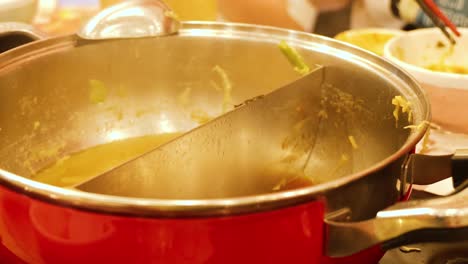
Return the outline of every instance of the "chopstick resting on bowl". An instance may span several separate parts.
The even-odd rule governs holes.
[[[419,5],[423,11],[432,21],[443,33],[453,45],[456,43],[454,36],[448,32],[447,27],[451,30],[454,35],[458,37],[461,35],[456,26],[452,23],[432,0],[416,0]]]

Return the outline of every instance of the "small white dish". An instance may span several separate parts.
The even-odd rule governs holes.
[[[429,28],[410,31],[394,38],[387,43],[384,48],[384,56],[388,59],[401,67],[418,80],[429,96],[432,108],[433,121],[444,128],[455,132],[468,133],[468,28],[459,28],[462,36],[457,39],[457,44],[452,48],[448,41],[438,28]],[[461,70],[466,70],[467,74],[444,72],[428,69],[428,67],[436,65],[446,65],[453,66]]]

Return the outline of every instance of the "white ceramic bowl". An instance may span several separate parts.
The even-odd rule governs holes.
[[[417,79],[428,93],[432,107],[433,122],[437,123],[446,129],[457,132],[468,133],[468,74],[460,74],[434,71],[426,68],[431,65],[439,65],[442,63],[468,69],[468,28],[461,28],[462,37],[457,39],[457,44],[450,51],[450,44],[438,28],[429,28],[427,29],[420,29],[411,31],[394,38],[387,43],[384,48],[384,56],[390,60],[403,68]]]
[[[0,22],[18,22],[31,23],[36,15],[37,7],[37,0],[0,0]]]

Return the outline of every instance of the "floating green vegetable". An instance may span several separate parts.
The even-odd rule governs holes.
[[[284,41],[284,40],[280,42],[279,47],[281,51],[286,57],[290,63],[294,66],[294,70],[303,75],[309,74],[310,70],[310,69],[308,65],[306,64],[304,60],[296,50],[288,45],[286,41]]]
[[[90,102],[96,104],[101,103],[105,101],[107,97],[107,89],[104,84],[104,83],[98,80],[89,80],[90,87],[89,98]]]
[[[411,122],[412,120],[412,104],[404,98],[402,96],[398,95],[399,96],[395,96],[392,100],[392,103],[395,107],[393,114],[394,117],[396,122],[396,126],[398,125],[400,109],[402,113],[407,113],[408,115],[408,122]]]
[[[358,144],[357,144],[355,139],[354,136],[349,135],[348,138],[349,141],[353,148],[354,149],[358,149]]]
[[[426,125],[430,126],[431,124],[430,122],[425,120],[425,121],[420,122],[418,125],[409,125],[404,127],[404,129],[410,129],[419,130],[424,129]]]
[[[222,109],[223,113],[226,113],[231,108],[232,104],[232,84],[225,70],[218,65],[214,66],[213,71],[217,73],[220,77],[222,82],[223,98],[223,102]]]

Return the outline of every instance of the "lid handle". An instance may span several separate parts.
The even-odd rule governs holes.
[[[109,7],[103,10],[89,20],[76,35],[84,39],[95,40],[109,39],[132,38],[163,36],[171,35],[177,33],[181,23],[176,18],[174,12],[165,4],[161,1],[157,0],[130,0]]]
[[[27,24],[14,22],[5,22],[0,24],[0,53],[4,52],[22,45],[41,39],[46,38],[46,34],[42,32]]]

